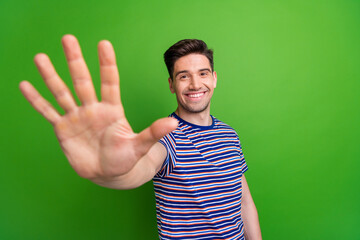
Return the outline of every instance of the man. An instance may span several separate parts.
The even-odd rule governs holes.
[[[210,115],[210,102],[217,80],[216,72],[213,71],[212,51],[207,49],[206,44],[199,40],[183,40],[170,47],[164,56],[170,75],[168,80],[171,92],[176,94],[178,106],[171,118],[164,118],[156,121],[149,127],[138,134],[134,133],[125,116],[120,98],[119,77],[112,45],[107,41],[101,41],[98,46],[101,80],[101,102],[97,99],[90,75],[84,60],[77,40],[74,36],[66,35],[62,40],[65,53],[76,92],[82,105],[78,107],[68,88],[57,74],[48,57],[44,54],[37,54],[34,60],[47,86],[66,113],[62,116],[42,97],[29,82],[24,81],[20,83],[20,89],[26,98],[54,127],[55,132],[61,146],[72,167],[81,177],[86,178],[101,186],[118,189],[128,189],[135,188],[153,179],[156,197],[158,226],[160,239],[245,239],[261,239],[261,235],[256,208],[254,204],[244,174],[247,168],[243,156],[238,138],[234,130]]]

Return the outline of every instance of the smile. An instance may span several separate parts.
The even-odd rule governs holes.
[[[195,100],[199,99],[205,95],[205,92],[199,92],[195,93],[191,93],[185,94],[187,97]]]

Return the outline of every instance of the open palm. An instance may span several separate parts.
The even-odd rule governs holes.
[[[164,118],[156,121],[148,128],[138,134],[134,133],[125,116],[120,97],[119,76],[116,64],[115,55],[111,43],[105,40],[100,42],[98,46],[101,80],[101,101],[97,100],[91,77],[81,52],[77,39],[71,35],[65,35],[62,39],[64,49],[76,93],[82,105],[77,105],[69,89],[57,74],[47,55],[43,54],[36,54],[34,61],[46,84],[55,97],[60,106],[65,110],[65,115],[60,115],[49,102],[45,100],[29,82],[25,81],[20,83],[20,89],[25,97],[37,111],[41,113],[54,127],[55,132],[61,146],[72,167],[83,178],[109,177],[123,175],[130,171],[141,157],[147,153],[153,144],[164,135],[175,129],[177,125],[176,119]]]

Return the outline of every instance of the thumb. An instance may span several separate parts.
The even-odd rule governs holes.
[[[149,127],[145,129],[137,135],[136,140],[136,144],[138,147],[139,153],[142,155],[140,156],[145,155],[154,144],[165,135],[169,133],[177,128],[178,122],[175,118],[169,117],[165,118],[163,118],[156,121]]]

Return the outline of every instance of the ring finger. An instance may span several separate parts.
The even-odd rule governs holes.
[[[37,54],[34,59],[34,61],[47,86],[54,96],[59,105],[66,111],[64,112],[69,112],[73,109],[75,109],[77,105],[70,91],[66,85],[58,75],[49,58],[46,54]]]

